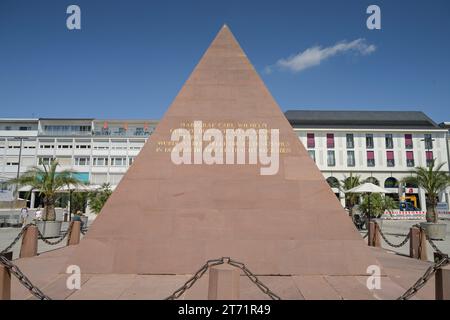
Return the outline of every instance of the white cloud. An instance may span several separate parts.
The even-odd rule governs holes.
[[[274,65],[265,67],[264,73],[270,74],[275,69],[284,70],[288,70],[296,73],[311,67],[319,65],[322,61],[339,54],[344,54],[349,52],[355,54],[367,55],[370,54],[376,50],[376,46],[372,44],[368,44],[365,39],[361,38],[350,42],[345,41],[337,42],[334,46],[323,48],[320,46],[314,46],[304,51],[292,56],[278,60]]]

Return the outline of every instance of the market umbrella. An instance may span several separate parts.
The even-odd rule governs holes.
[[[368,205],[369,209],[368,218],[369,225],[368,226],[368,243],[370,243],[371,236],[370,233],[370,227],[371,211],[370,194],[375,193],[389,193],[389,191],[369,182],[367,182],[360,185],[344,192],[349,193],[357,193],[368,194]]]

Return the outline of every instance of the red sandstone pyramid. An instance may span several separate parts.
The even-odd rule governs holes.
[[[67,264],[79,264],[83,273],[176,274],[192,274],[207,260],[227,256],[245,263],[257,274],[280,275],[366,275],[367,267],[377,262],[294,132],[278,106],[228,28],[224,26],[214,40],[109,200]],[[268,128],[279,129],[280,142],[285,150],[280,155],[279,172],[274,175],[262,176],[258,165],[175,165],[171,160],[169,142],[172,130],[197,120],[209,124],[232,124],[236,126],[250,124],[267,124]]]

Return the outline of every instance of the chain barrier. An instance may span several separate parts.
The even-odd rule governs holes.
[[[270,289],[259,280],[257,276],[252,273],[245,265],[246,264],[231,259],[229,258],[225,258],[228,259],[228,264],[229,264],[242,270],[246,275],[261,291],[267,295],[273,300],[281,300],[281,298],[270,290]]]
[[[49,245],[56,245],[62,242],[66,237],[67,236],[70,238],[71,233],[73,225],[73,223],[70,223],[68,228],[64,234],[57,240],[55,241],[51,241],[45,238],[44,236],[38,228],[38,231],[39,239],[43,241],[45,243]]]
[[[388,240],[384,233],[382,231],[379,225],[377,223],[378,228],[377,229],[379,232],[384,241],[390,246],[395,248],[399,248],[403,246],[409,241],[411,233],[411,229],[409,232],[405,237],[403,241],[398,244],[395,244]]]
[[[447,254],[444,254],[436,245],[426,234],[424,228],[417,224],[412,227],[418,228],[425,233],[427,240],[433,249],[441,258],[427,269],[423,275],[401,296],[396,300],[406,300],[410,298],[416,294],[434,275],[436,271],[450,263],[450,260]],[[422,241],[419,237],[419,245],[421,246]],[[422,251],[419,246],[419,251],[420,252]],[[420,236],[421,238],[422,233],[421,231]]]
[[[396,299],[399,300],[407,300],[416,294],[428,281],[436,272],[437,270],[446,265],[450,263],[449,259],[446,255],[445,257],[441,259],[441,260],[429,267],[426,271],[403,295]]]
[[[1,255],[9,251],[21,238],[25,232],[30,226],[34,226],[34,224],[32,223],[28,223],[30,224],[25,225],[12,242],[12,243],[3,250],[0,252],[0,256]]]
[[[271,299],[276,300],[281,300],[281,298],[270,290],[270,289],[259,280],[257,276],[252,273],[243,263],[233,260],[228,257],[222,257],[222,258],[209,260],[183,285],[178,289],[171,295],[164,300],[173,300],[177,299],[182,295],[195,284],[195,282],[201,278],[206,272],[210,267],[227,263],[232,266],[236,267],[243,271],[248,278],[264,293],[268,295]]]
[[[34,296],[40,300],[51,300],[51,298],[44,294],[39,288],[32,284],[32,283],[15,264],[2,255],[0,255],[0,264],[4,266],[7,270],[17,278],[21,284],[31,292]]]

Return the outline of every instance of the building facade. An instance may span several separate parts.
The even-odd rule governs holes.
[[[148,137],[153,131],[157,122],[153,120],[110,120],[88,119],[0,119],[0,180],[1,186],[0,201],[11,201],[13,194],[12,188],[6,186],[5,181],[18,176],[32,166],[37,165],[47,164],[53,159],[57,159],[62,169],[71,169],[77,171],[77,177],[84,182],[100,185],[104,183],[109,183],[113,186],[117,185],[142,148]],[[31,196],[30,207],[37,206],[34,192]],[[22,188],[19,196],[25,196],[26,188]]]
[[[437,125],[422,112],[317,111],[295,110],[286,112],[286,116],[298,136],[344,206],[346,197],[338,187],[339,182],[347,178],[350,174],[359,175],[363,180],[368,179],[390,191],[390,195],[397,200],[403,197],[412,202],[419,208],[425,208],[425,192],[416,186],[407,186],[403,189],[399,190],[399,181],[410,173],[415,166],[426,166],[433,158],[438,162],[448,162],[448,129]],[[13,191],[4,182],[19,175],[32,166],[46,164],[56,158],[62,169],[71,169],[77,171],[78,179],[97,185],[109,183],[113,186],[117,185],[157,125],[157,120],[57,119],[39,118],[41,119],[0,119],[0,201],[9,201],[14,198]],[[449,203],[449,190],[440,194],[440,201]],[[35,201],[36,195],[32,192],[29,205],[34,208],[39,202]],[[21,188],[19,196],[26,197],[26,189]]]
[[[448,129],[441,128],[422,112],[381,112],[359,111],[318,111],[294,110],[286,112],[286,116],[305,147],[344,206],[345,198],[343,193],[338,186],[341,181],[348,178],[350,174],[360,176],[362,180],[368,180],[390,191],[388,195],[397,200],[402,200],[410,202],[420,209],[426,210],[425,191],[413,185],[401,186],[401,179],[411,174],[411,170],[418,166],[428,166],[434,158],[437,163],[448,162],[447,142],[448,136]],[[439,196],[439,201],[449,203],[449,188]],[[448,166],[444,166],[443,170],[448,170]]]

